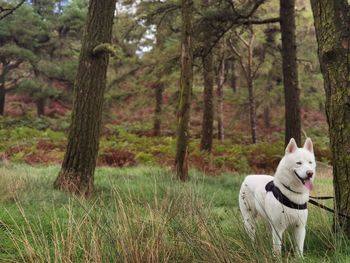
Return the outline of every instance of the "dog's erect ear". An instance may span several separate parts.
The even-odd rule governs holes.
[[[313,144],[311,139],[309,138],[307,138],[304,144],[303,148],[311,152],[312,154],[313,152]]]
[[[291,137],[290,141],[287,146],[285,152],[287,154],[292,153],[296,151],[298,147],[293,137],[292,139]]]

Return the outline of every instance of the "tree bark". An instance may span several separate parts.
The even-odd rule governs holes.
[[[214,81],[213,56],[212,52],[210,52],[203,57],[202,58],[203,73],[204,85],[204,92],[203,96],[204,102],[202,122],[202,129],[200,149],[209,153],[211,153],[212,149],[213,133],[214,109],[213,97]],[[207,26],[203,29],[203,37],[202,41],[203,49],[210,49],[211,42],[207,40],[211,37],[211,32]],[[209,6],[209,0],[202,0],[203,9],[207,9]]]
[[[2,67],[2,71],[0,75],[0,114],[2,117],[5,113],[5,104],[6,92],[5,81],[6,75],[7,75],[9,70],[8,67],[8,63],[6,63],[6,59],[5,59],[1,61]]]
[[[182,31],[181,54],[181,67],[180,90],[177,121],[178,122],[177,129],[177,141],[175,165],[176,169],[176,175],[180,180],[185,181],[189,179],[188,172],[188,149],[189,133],[190,111],[191,96],[193,80],[193,59],[192,26],[193,4],[193,0],[182,0]]]
[[[350,216],[350,187],[349,183],[350,177],[350,61],[350,24],[348,16],[350,9],[347,0],[313,0],[311,1],[318,44],[318,52],[321,69],[324,79],[324,87],[326,95],[326,108],[327,120],[329,125],[330,143],[332,154],[333,176],[333,180],[335,196],[334,205],[336,211]],[[350,236],[350,220],[340,216],[339,219],[335,213],[334,221],[336,226],[340,226],[344,231],[349,238]]]
[[[214,111],[213,98],[214,79],[213,62],[213,57],[210,52],[207,56],[202,58],[203,71],[204,87],[204,103],[202,123],[201,146],[201,150],[211,153],[212,148],[213,132]]]
[[[252,143],[254,144],[257,142],[256,133],[257,120],[256,119],[256,104],[254,92],[254,83],[253,79],[249,79],[247,85],[248,83],[248,87],[249,105],[249,111],[250,121],[251,133]]]
[[[0,79],[0,115],[3,116],[5,112],[5,97],[6,95],[5,82],[4,78],[1,74]]]
[[[99,145],[99,137],[101,126],[102,110],[106,80],[106,75],[109,58],[107,52],[93,53],[94,48],[103,43],[107,43],[111,42],[112,30],[116,0],[107,0],[103,1],[95,0],[90,0],[88,12],[80,56],[78,69],[75,81],[74,97],[74,101],[71,124],[68,137],[68,143],[61,169],[54,185],[57,189],[74,193],[79,195],[88,196],[93,192],[94,174]]]
[[[276,59],[274,59],[271,64],[271,68],[268,72],[267,80],[267,84],[265,87],[266,94],[264,95],[269,98],[270,98],[270,94],[276,84],[276,68],[277,66]],[[263,115],[264,119],[264,124],[265,128],[270,128],[271,126],[271,113],[270,109],[271,105],[271,101],[269,100],[267,100],[267,104],[265,100],[265,102]]]
[[[159,82],[155,84],[154,88],[155,90],[155,102],[156,100],[154,119],[153,132],[154,136],[160,136],[161,134],[161,119],[162,111],[163,97],[164,85],[159,79]]]
[[[265,128],[269,128],[271,127],[270,112],[270,108],[271,107],[268,106],[264,107],[264,113],[263,111],[264,120],[264,124]]]
[[[39,97],[36,101],[37,111],[37,115],[38,117],[46,115],[45,114],[45,107],[46,99],[41,97]]]
[[[254,35],[252,35],[251,41],[248,47],[248,55],[247,76],[248,95],[249,103],[249,107],[250,123],[252,142],[254,145],[257,141],[256,130],[257,126],[256,109],[256,103],[254,91],[254,79],[255,77],[253,73],[253,46],[252,44],[254,39]]]
[[[295,32],[296,28],[295,23],[295,0],[280,0],[280,19],[282,43],[282,61],[285,102],[285,146],[289,143],[290,139],[293,137],[299,146],[301,142],[301,124],[300,115],[299,94],[298,79],[296,47],[296,41]]]
[[[224,139],[224,129],[223,110],[223,87],[225,79],[225,59],[223,55],[219,64],[218,78],[217,81],[217,111],[218,131],[218,139],[221,141],[225,140]]]
[[[271,126],[271,113],[270,111],[271,103],[269,99],[266,104],[266,102],[265,102],[263,115],[264,123],[265,128],[270,128]],[[274,63],[272,63],[272,69],[269,71],[267,79],[268,81],[267,85],[265,86],[266,96],[267,97],[269,98],[272,90],[275,85],[275,81],[273,77],[273,72],[270,71],[275,70],[273,66],[274,66]]]
[[[154,84],[155,94],[155,108],[153,124],[153,135],[156,136],[160,136],[161,134],[162,112],[163,98],[163,94],[165,86],[164,82],[162,81],[162,77],[164,74],[161,70],[157,70],[155,73],[156,81]],[[164,44],[166,37],[166,35],[163,28],[162,28],[160,24],[157,28],[156,39],[156,49],[160,51],[164,48]]]
[[[236,61],[234,58],[232,61],[231,59],[230,66],[230,83],[233,93],[236,93],[237,91],[237,78],[236,65]]]

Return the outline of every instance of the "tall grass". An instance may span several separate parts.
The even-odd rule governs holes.
[[[0,181],[10,184],[19,180],[21,186],[13,191],[14,198],[0,199],[3,208],[0,214],[0,261],[9,262],[239,262],[349,262],[349,248],[346,238],[332,231],[332,222],[330,216],[322,211],[311,208],[306,240],[304,259],[295,258],[292,248],[291,236],[287,233],[284,238],[283,259],[274,257],[271,251],[271,237],[269,229],[263,222],[258,222],[257,240],[253,243],[247,236],[242,225],[237,205],[238,189],[242,176],[226,175],[218,178],[206,177],[193,171],[191,183],[182,184],[173,179],[171,173],[165,170],[143,167],[128,169],[99,169],[96,178],[97,191],[95,196],[89,200],[80,199],[52,190],[51,184],[57,172],[57,168],[34,168],[21,166],[3,169],[0,173]]]

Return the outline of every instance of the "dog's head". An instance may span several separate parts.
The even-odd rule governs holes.
[[[315,177],[316,169],[316,163],[314,154],[313,149],[313,144],[310,138],[307,138],[302,148],[298,148],[298,147],[294,139],[292,138],[286,148],[284,156],[280,162],[277,169],[276,176],[280,182],[295,190],[299,192],[305,192],[313,190],[313,182]]]

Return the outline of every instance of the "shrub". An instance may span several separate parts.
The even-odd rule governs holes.
[[[127,151],[123,151],[112,149],[108,149],[101,153],[98,159],[98,164],[103,165],[105,165],[117,167],[132,166],[136,164],[135,155],[132,153]]]
[[[258,172],[268,172],[275,171],[278,164],[281,158],[284,154],[284,142],[280,141],[276,143],[258,143],[247,147],[247,153],[246,153],[249,165],[252,169]]]

